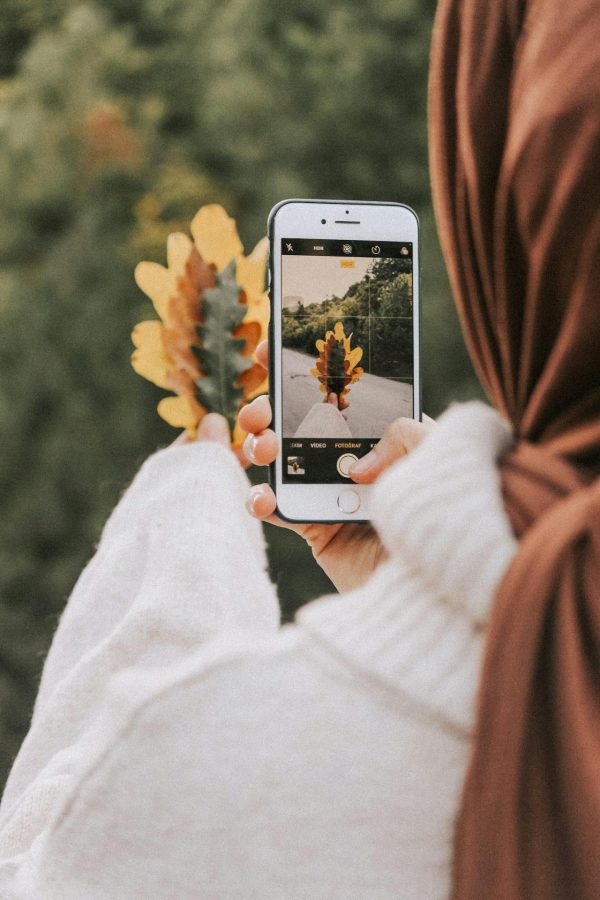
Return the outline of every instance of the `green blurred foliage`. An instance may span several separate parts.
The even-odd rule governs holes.
[[[147,301],[133,284],[132,269],[139,259],[163,260],[167,233],[186,228],[195,211],[205,202],[220,202],[237,218],[247,248],[263,235],[268,208],[285,196],[399,200],[413,205],[421,217],[423,245],[423,362],[426,410],[435,415],[452,399],[473,395],[477,390],[461,341],[434,232],[427,173],[426,92],[429,40],[435,0],[289,0],[285,5],[263,0],[52,0],[4,0],[0,20],[0,590],[0,777],[5,773],[26,730],[44,656],[65,600],[99,537],[102,523],[145,456],[174,435],[153,411],[161,393],[135,375],[129,366],[131,326],[150,314]],[[269,536],[272,575],[280,590],[284,617],[330,586],[297,536],[274,530]]]

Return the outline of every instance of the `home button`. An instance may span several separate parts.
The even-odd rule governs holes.
[[[357,511],[360,506],[360,499],[359,494],[354,490],[348,489],[345,490],[338,496],[337,501],[338,506],[341,512],[349,514]]]

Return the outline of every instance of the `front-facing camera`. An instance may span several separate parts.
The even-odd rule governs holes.
[[[321,219],[321,224],[324,224],[322,225],[326,224],[326,219]]]

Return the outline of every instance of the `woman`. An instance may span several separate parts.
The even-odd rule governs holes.
[[[146,463],[108,522],[96,555],[78,581],[50,650],[28,736],[13,768],[2,804],[0,894],[4,898],[437,898],[592,898],[600,881],[597,835],[600,818],[598,661],[600,657],[600,377],[598,121],[598,45],[588,29],[591,0],[533,2],[441,0],[434,41],[431,86],[432,170],[441,235],[472,358],[498,412],[475,403],[452,408],[434,428],[398,422],[354,480],[376,480],[374,529],[307,526],[302,532],[341,593],[307,606],[294,625],[278,629],[277,600],[267,578],[260,531],[241,509],[248,488],[219,417],[205,417],[199,441],[162,450]],[[259,463],[270,460],[276,450],[264,398],[245,411],[243,425],[254,433],[247,450]],[[271,517],[274,499],[263,486],[250,493],[249,505],[258,518]]]
[[[489,625],[472,758],[456,833],[453,894],[461,898],[591,898],[599,895],[600,757],[600,332],[600,56],[597,5],[589,0],[485,3],[469,0],[440,3],[432,64],[430,105],[432,175],[440,234],[471,357],[493,404],[513,423],[517,444],[502,466],[503,495],[520,548],[496,595]]]

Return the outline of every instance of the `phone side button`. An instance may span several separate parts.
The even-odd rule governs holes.
[[[337,504],[341,512],[349,514],[357,511],[360,506],[360,497],[356,491],[349,489],[342,492],[337,499]]]

